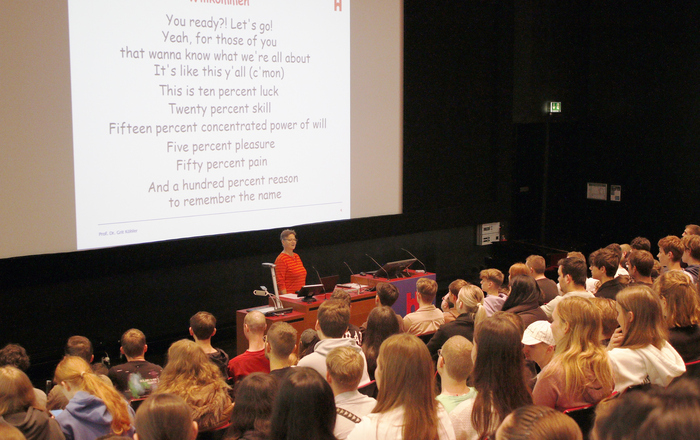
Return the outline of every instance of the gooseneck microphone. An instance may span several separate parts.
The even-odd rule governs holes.
[[[402,248],[400,249],[406,252],[419,262],[423,267],[424,272],[427,272],[427,268],[425,264],[408,250],[404,248]]]
[[[379,271],[375,272],[374,277],[375,278],[376,278],[378,273],[381,272],[385,272],[387,277],[388,277],[388,273],[386,273],[381,265],[372,257],[368,254],[364,254],[368,257],[379,267]]]

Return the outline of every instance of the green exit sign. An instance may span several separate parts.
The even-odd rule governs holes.
[[[561,111],[561,102],[550,102],[550,113],[560,113]]]

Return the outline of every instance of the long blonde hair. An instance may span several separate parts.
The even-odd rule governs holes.
[[[402,333],[390,337],[382,343],[377,363],[381,365],[381,375],[378,379],[379,391],[377,398],[377,404],[372,412],[381,414],[400,407],[404,407],[403,440],[439,440],[438,429],[439,421],[437,413],[437,402],[435,392],[434,364],[426,345],[415,336],[407,333]]]
[[[79,390],[87,392],[97,397],[103,401],[108,411],[112,417],[111,428],[113,433],[119,435],[125,433],[131,429],[133,422],[128,409],[128,405],[122,395],[111,386],[107,384],[94,373],[88,363],[82,358],[75,356],[66,356],[58,365],[55,371],[54,380],[56,383],[67,382]]]
[[[625,311],[633,313],[633,320],[628,323],[626,332],[620,347],[636,349],[652,345],[659,349],[663,347],[668,337],[668,330],[664,320],[661,302],[658,296],[647,286],[634,285],[626,288],[619,292],[616,297],[617,304]]]
[[[653,285],[653,291],[666,301],[666,323],[669,328],[680,327],[687,327],[700,323],[700,307],[697,289],[687,273],[679,271],[669,271],[659,276],[655,281]]]
[[[158,387],[155,393],[170,393],[182,397],[190,406],[193,412],[193,417],[200,426],[200,431],[215,427],[223,421],[232,411],[231,400],[228,392],[230,388],[225,382],[219,369],[196,343],[186,338],[173,343],[168,350],[168,361],[160,376]],[[205,394],[207,395],[205,401],[200,397]]]
[[[554,356],[545,374],[552,374],[560,371],[564,372],[565,394],[570,395],[580,396],[591,383],[597,380],[604,389],[612,390],[614,386],[614,379],[607,352],[600,342],[602,333],[602,320],[600,311],[589,299],[578,297],[571,297],[563,300],[556,305],[556,312],[563,323],[568,324],[568,330],[557,343]]]

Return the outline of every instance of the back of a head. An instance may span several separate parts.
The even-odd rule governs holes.
[[[524,304],[537,303],[541,295],[541,291],[538,284],[533,277],[525,275],[517,275],[510,280],[510,293],[501,310],[506,311],[513,307]]]
[[[528,405],[516,409],[503,421],[496,434],[496,440],[582,440],[583,436],[579,427],[572,418],[552,408],[543,406]]]
[[[335,288],[330,297],[332,299],[337,299],[343,301],[349,308],[351,305],[351,295],[345,290],[341,288]]]
[[[602,339],[610,339],[612,335],[619,325],[617,317],[616,301],[609,298],[595,297],[590,299],[592,303],[599,311],[601,317],[602,331]]]
[[[146,338],[143,332],[137,329],[130,329],[123,334],[120,341],[122,350],[127,357],[134,358],[134,357],[143,356],[146,344]]]
[[[4,421],[0,421],[0,439],[7,440],[26,440],[26,438],[20,430],[15,427]]]
[[[377,372],[375,373],[379,390],[377,398],[378,403],[375,412],[383,412],[399,406],[412,406],[422,408],[429,406],[435,397],[434,384],[434,364],[425,343],[415,336],[407,333],[400,333],[392,336],[385,340],[380,347]]]
[[[210,361],[208,357],[200,347],[193,341],[186,339],[175,341],[169,348],[167,354],[167,362],[160,379],[159,388],[172,379],[193,380],[200,375],[200,370],[207,367],[210,363],[213,368],[216,368]]]
[[[30,366],[30,359],[25,349],[21,345],[15,344],[8,344],[0,350],[0,366],[9,365],[13,366],[25,372]]]
[[[670,328],[677,327],[688,327],[700,323],[700,302],[696,288],[687,273],[679,271],[669,271],[659,276],[654,283],[653,288],[654,292],[661,298],[665,300],[665,312],[667,324]]]
[[[329,384],[316,370],[306,367],[297,367],[283,380],[275,400],[271,422],[270,440],[304,440],[308,439],[321,440],[335,440],[333,433],[336,419],[336,410],[334,396]]]
[[[141,440],[193,440],[196,435],[190,408],[181,397],[165,393],[152,395],[140,405],[136,412],[135,421],[136,432]]]
[[[82,358],[88,363],[92,361],[93,353],[93,348],[91,343],[89,339],[83,336],[76,335],[69,338],[65,347],[65,355],[70,356],[77,356]]]
[[[13,366],[7,365],[0,368],[0,416],[26,411],[31,406],[36,406],[36,400],[33,387],[27,375],[19,369]]]
[[[673,262],[678,262],[681,260],[684,248],[680,237],[670,235],[663,238],[658,241],[658,246],[663,253],[672,253],[671,257]]]
[[[700,432],[700,390],[696,381],[689,379],[682,379],[666,388],[655,387],[645,391],[637,390],[626,392],[617,398],[598,406],[593,431],[593,437],[597,440],[659,440],[682,439],[697,439]]]
[[[628,325],[627,331],[622,342],[622,347],[629,348],[641,348],[651,344],[660,349],[667,337],[668,331],[663,316],[662,306],[659,298],[649,287],[641,285],[634,285],[624,289],[617,294],[616,299],[618,306],[625,312],[632,312],[634,317]]]
[[[227,433],[226,438],[240,438],[246,431],[258,431],[266,437],[269,435],[271,419],[274,401],[280,385],[276,377],[265,373],[256,372],[245,377],[236,387],[236,401],[231,419],[232,424]]]
[[[637,250],[644,250],[648,252],[651,252],[651,244],[649,240],[647,238],[643,237],[635,237],[630,243],[631,248]]]
[[[416,288],[417,292],[421,294],[424,302],[429,303],[434,301],[437,291],[437,283],[433,279],[425,278],[419,278],[416,283]]]
[[[200,311],[191,317],[189,324],[195,337],[199,340],[205,340],[211,338],[216,328],[216,318],[210,312]]]
[[[563,323],[568,324],[569,331],[564,333],[561,341],[557,341],[556,352],[561,353],[572,349],[578,352],[584,351],[592,344],[599,345],[602,332],[602,327],[601,314],[598,308],[587,298],[575,297],[570,297],[564,299],[557,304],[556,309],[557,314]]]
[[[618,259],[621,259],[623,254],[622,249],[620,244],[616,243],[612,243],[608,245],[604,248],[612,250],[618,257]]]
[[[681,240],[685,250],[689,251],[691,257],[695,260],[700,260],[700,235],[685,235]]]
[[[453,379],[460,382],[465,382],[471,373],[473,368],[472,355],[473,344],[463,336],[457,335],[449,338],[443,345],[441,351],[441,355],[445,363],[445,369],[448,375]]]
[[[272,324],[267,334],[267,340],[270,345],[272,353],[279,358],[288,358],[294,351],[296,345],[297,335],[297,330],[293,328],[289,323],[279,321]]]
[[[643,250],[634,250],[629,253],[628,261],[629,267],[635,267],[637,271],[641,276],[646,277],[650,277],[652,270],[654,266],[654,259],[650,252]]]
[[[468,282],[462,279],[458,279],[453,281],[449,284],[448,289],[449,293],[456,297],[457,297],[461,288],[469,284]]]
[[[363,341],[363,346],[371,347],[378,352],[381,343],[390,336],[400,332],[399,324],[395,312],[389,306],[376,307],[370,311],[367,322],[365,337]]]
[[[383,282],[379,282],[376,287],[377,296],[381,305],[391,307],[397,301],[399,294],[398,288],[392,284]]]
[[[358,351],[349,347],[336,347],[328,353],[325,360],[328,373],[331,377],[333,382],[337,384],[339,389],[348,390],[356,390],[364,372],[364,360]]]
[[[530,255],[526,260],[525,264],[537,275],[544,275],[546,268],[546,263],[544,257],[537,255]]]
[[[317,317],[320,329],[327,338],[341,338],[344,334],[348,327],[350,322],[350,309],[343,301],[331,299],[322,303],[318,310]]]
[[[530,271],[528,266],[524,263],[515,263],[510,267],[509,272],[509,283],[512,283],[512,279],[517,276],[530,276]]]

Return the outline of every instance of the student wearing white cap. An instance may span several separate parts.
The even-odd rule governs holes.
[[[535,361],[541,370],[545,367],[549,363],[553,357],[556,344],[551,329],[551,324],[547,321],[542,320],[536,321],[529,325],[525,331],[522,339],[523,347],[523,352],[527,360]]]

